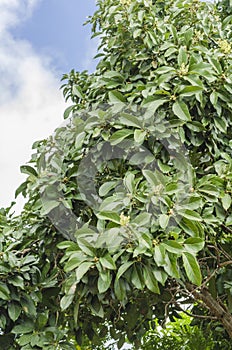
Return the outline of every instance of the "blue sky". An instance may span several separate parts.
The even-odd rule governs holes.
[[[15,38],[28,40],[39,54],[49,55],[53,60],[53,65],[64,74],[74,68],[78,70],[90,69],[94,69],[94,61],[90,67],[91,56],[93,56],[94,50],[90,50],[95,46],[90,42],[91,30],[91,25],[82,26],[86,20],[88,15],[92,15],[95,9],[95,0],[42,0],[37,5],[31,17],[26,21],[21,23],[11,31]]]
[[[27,163],[30,159],[32,152],[31,147],[34,141],[46,138],[63,123],[63,112],[66,107],[60,88],[62,74],[68,72],[73,68],[77,70],[86,70],[94,71],[95,67],[92,57],[96,54],[97,42],[90,40],[90,26],[83,26],[87,16],[93,14],[95,9],[95,0],[0,0],[0,119],[1,123],[0,136],[0,207],[7,207],[14,198],[15,189],[25,180],[25,175],[20,174],[20,166]],[[16,212],[20,212],[23,202],[22,198],[17,199]]]

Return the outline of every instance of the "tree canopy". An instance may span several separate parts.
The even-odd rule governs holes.
[[[29,176],[16,192],[17,197],[21,192],[28,200],[20,216],[14,216],[10,207],[0,211],[0,331],[0,341],[6,349],[57,349],[76,349],[87,337],[96,349],[108,335],[122,346],[126,340],[139,347],[142,338],[155,318],[160,325],[177,316],[182,311],[190,313],[202,328],[209,323],[214,330],[221,333],[226,340],[232,338],[232,234],[232,102],[232,48],[231,43],[232,17],[225,1],[215,4],[193,0],[155,0],[98,0],[98,9],[88,22],[92,24],[93,36],[98,36],[100,41],[97,57],[99,62],[94,73],[72,71],[64,75],[62,87],[65,99],[73,102],[64,113],[65,122],[49,139],[35,142],[33,146],[34,153],[29,163],[21,167],[21,171]]]

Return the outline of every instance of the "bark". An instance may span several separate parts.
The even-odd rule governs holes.
[[[229,311],[226,306],[219,301],[213,298],[207,288],[195,289],[197,288],[192,285],[188,283],[187,288],[189,290],[196,301],[201,301],[205,307],[209,310],[211,315],[216,317],[218,321],[222,323],[223,326],[229,335],[232,340],[232,315]]]

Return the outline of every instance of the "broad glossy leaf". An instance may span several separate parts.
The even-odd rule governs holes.
[[[109,270],[107,270],[100,273],[98,279],[98,290],[100,294],[103,293],[105,293],[109,288],[111,284],[112,279],[112,275],[111,275]]]
[[[99,258],[99,260],[103,267],[107,269],[115,270],[116,268],[115,262],[114,261],[110,255],[108,254],[107,254],[104,256]]]
[[[60,204],[61,203],[57,200],[44,200],[46,199],[42,200],[42,204],[41,215],[44,216],[50,213],[53,209],[57,208]]]
[[[191,116],[189,112],[188,107],[183,101],[178,101],[178,100],[173,104],[172,109],[175,115],[180,119],[184,121],[189,121],[191,120]]]
[[[109,94],[109,101],[113,103],[125,102],[126,100],[122,93],[118,92],[120,91],[115,90],[114,91],[110,91]]]
[[[15,322],[19,317],[20,314],[22,310],[22,308],[19,304],[15,302],[10,302],[12,303],[9,303],[8,309],[8,313],[11,319],[11,320]]]
[[[146,131],[142,130],[136,129],[134,133],[134,139],[137,144],[142,144],[144,141],[146,135]]]
[[[178,210],[178,215],[179,215],[190,220],[197,221],[202,221],[202,219],[200,215],[196,212],[191,210],[187,210],[182,209]]]
[[[123,112],[119,114],[121,115],[120,116],[119,119],[121,123],[127,127],[130,126],[142,129],[143,125],[141,121],[138,117],[132,114],[127,113]],[[131,130],[133,133],[135,132]]]
[[[230,209],[232,203],[232,199],[230,195],[227,193],[222,197],[221,201],[222,199],[222,204],[224,209],[227,211],[229,209]]]
[[[33,167],[26,165],[24,165],[20,167],[20,171],[25,174],[29,175],[33,175],[33,176],[37,177],[38,175],[36,171]]]
[[[200,268],[198,263],[194,255],[191,254],[186,252],[187,253],[183,253],[182,255],[184,266],[187,276],[191,282],[198,286],[200,286],[202,281],[202,278]]]
[[[7,285],[1,282],[0,283],[0,299],[5,300],[10,300],[10,291]]]
[[[80,99],[84,99],[84,95],[82,90],[80,86],[78,85],[74,85],[72,89],[72,94],[75,96],[79,97]]]
[[[117,281],[130,267],[134,264],[134,261],[128,261],[124,263],[119,267],[116,277]]]
[[[156,262],[157,266],[163,266],[165,263],[165,256],[166,256],[165,252],[165,248],[163,244],[162,243],[160,244],[155,245],[154,252],[154,261]]]
[[[116,183],[117,185],[117,181],[108,181],[110,182],[105,182],[104,185],[103,183],[99,189],[99,194],[100,196],[104,196],[108,194],[113,188],[115,188]]]
[[[67,309],[71,304],[73,301],[75,294],[71,294],[67,295],[64,295],[61,299],[60,304],[61,308],[63,311]]]
[[[144,287],[144,277],[142,271],[142,270],[139,264],[134,264],[133,269],[132,267],[131,281],[136,288],[142,290]]]
[[[93,264],[93,262],[87,261],[85,262],[84,262],[80,265],[79,266],[76,271],[76,282],[79,283],[82,278],[90,268]]]
[[[120,218],[119,214],[118,214],[114,212],[101,212],[97,214],[97,216],[99,219],[106,220],[114,222],[118,224],[120,224]]]
[[[125,299],[126,293],[125,282],[121,279],[115,279],[114,287],[114,291],[116,296],[118,299],[118,300],[123,301]]]
[[[160,292],[157,281],[152,271],[153,267],[151,266],[146,265],[144,266],[143,267],[143,272],[145,285],[149,290],[153,292],[153,293],[160,294]]]
[[[188,61],[188,56],[186,51],[186,47],[185,49],[182,45],[179,49],[179,51],[177,59],[179,67],[181,67],[181,65],[186,65]]]
[[[126,138],[131,137],[129,136],[134,135],[134,131],[129,129],[122,129],[117,131],[111,136],[110,141],[111,145],[116,145],[118,144]]]
[[[195,254],[204,248],[204,244],[205,244],[204,240],[202,238],[192,237],[187,239],[184,242],[184,247],[186,251],[192,254]]]
[[[179,95],[184,96],[189,96],[196,95],[196,93],[202,92],[203,88],[200,86],[194,86],[190,85],[192,86],[187,86],[182,89],[179,91]]]
[[[73,110],[74,110],[75,106],[76,105],[71,105],[73,106],[69,106],[68,109],[67,107],[64,113],[64,119],[67,119],[70,115]]]
[[[163,266],[166,273],[170,276],[174,278],[178,278],[180,277],[177,262],[177,257],[172,255],[172,253],[166,253],[165,256],[165,264]]]
[[[172,73],[176,71],[175,70],[173,67],[169,66],[161,66],[163,67],[159,67],[156,71],[157,74],[163,74],[167,73],[172,72]]]
[[[78,267],[81,263],[87,259],[87,256],[82,253],[83,252],[78,251],[77,252],[71,255],[71,256],[65,265],[64,269],[66,273],[67,272],[70,272]]]
[[[32,321],[24,321],[24,322],[13,327],[13,329],[11,331],[12,333],[17,334],[24,334],[31,333],[34,329],[34,325]]]
[[[161,214],[159,217],[159,224],[162,229],[163,229],[167,228],[169,221],[170,216],[165,214]]]
[[[183,251],[183,246],[179,243],[174,240],[166,240],[162,242],[162,243],[167,251],[171,252],[175,254],[181,254]]]

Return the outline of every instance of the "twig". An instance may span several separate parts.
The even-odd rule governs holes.
[[[179,304],[179,303],[176,302],[176,303],[182,312],[183,312],[189,316],[194,318],[205,319],[217,320],[217,317],[216,316],[212,316],[208,315],[209,316],[203,315],[201,315],[193,314],[183,309]]]

